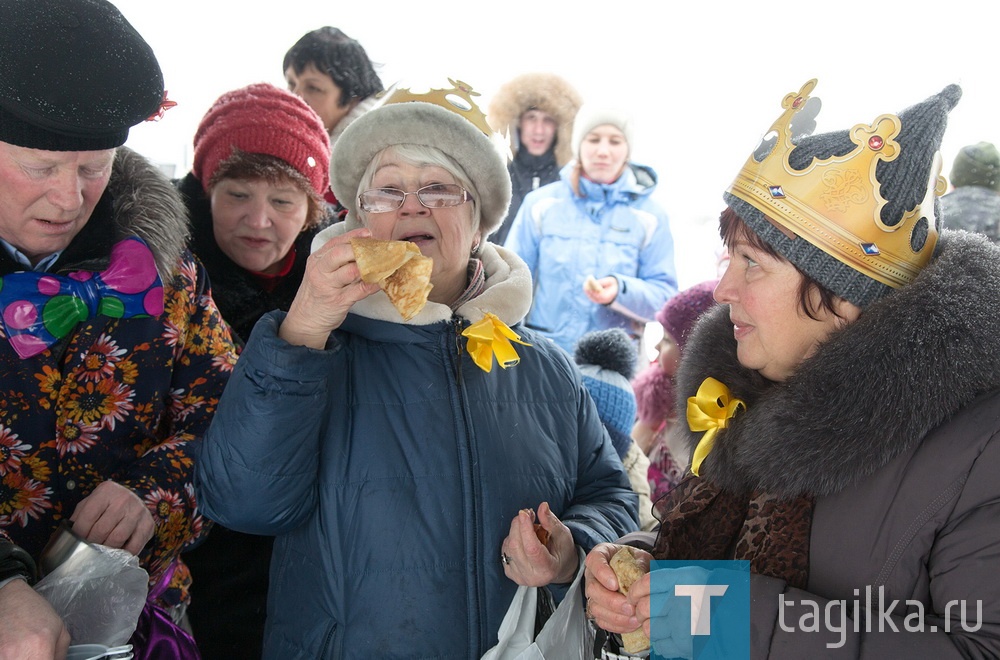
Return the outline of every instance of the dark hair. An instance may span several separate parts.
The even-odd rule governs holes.
[[[758,236],[732,208],[727,206],[720,216],[720,235],[724,243],[728,247],[741,238],[753,248],[782,261],[789,261],[771,246]],[[794,264],[792,264],[801,275],[802,279],[799,288],[799,307],[810,319],[817,320],[817,312],[825,310],[839,317],[835,307],[836,294],[805,273]],[[810,294],[813,289],[817,290],[820,295],[820,300],[817,305],[813,306]]]
[[[208,183],[209,191],[224,179],[232,179],[244,181],[266,181],[272,184],[279,184],[286,180],[294,184],[307,195],[307,212],[306,221],[303,226],[303,231],[317,226],[325,219],[327,212],[325,201],[318,195],[307,178],[295,168],[282,159],[265,154],[249,153],[234,147],[230,156],[221,162]]]
[[[365,50],[359,43],[335,27],[325,26],[304,34],[284,55],[282,71],[286,71],[290,67],[299,75],[307,65],[312,64],[320,71],[330,76],[341,90],[339,105],[342,107],[348,104],[352,98],[365,98],[382,91],[384,86]]]

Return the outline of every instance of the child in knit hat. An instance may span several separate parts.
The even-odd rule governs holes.
[[[627,472],[633,489],[639,497],[640,528],[648,532],[656,527],[657,521],[652,514],[652,503],[647,475],[650,464],[645,454],[633,440],[630,434],[636,415],[636,398],[629,380],[634,376],[636,353],[634,344],[628,334],[619,328],[586,333],[577,343],[574,357],[582,375],[583,381],[596,405],[598,413]]]
[[[674,378],[685,343],[699,317],[714,304],[713,294],[717,280],[710,280],[695,285],[672,297],[655,316],[663,329],[663,337],[657,346],[658,358],[632,381],[637,403],[637,418],[631,435],[650,460],[648,477],[653,502],[668,491],[682,478],[687,465],[687,453],[682,447],[670,447],[669,432],[677,416],[675,397]]]

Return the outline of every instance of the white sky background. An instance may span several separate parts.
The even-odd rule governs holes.
[[[985,139],[1000,146],[1000,50],[996,33],[1000,22],[1000,0],[955,0],[945,3],[863,0],[660,1],[512,0],[490,3],[431,0],[427,2],[283,0],[112,0],[156,51],[171,98],[179,103],[158,122],[134,127],[127,145],[157,162],[175,165],[177,177],[190,169],[192,139],[198,122],[219,94],[261,80],[284,86],[281,64],[285,52],[303,33],[323,25],[334,25],[362,43],[387,86],[401,78],[443,87],[448,77],[467,82],[480,92],[484,112],[493,91],[511,77],[529,71],[549,71],[565,77],[585,98],[632,109],[636,121],[632,160],[652,166],[660,176],[656,197],[671,217],[681,289],[715,275],[716,224],[723,192],[780,111],[780,99],[813,76],[819,80],[815,93],[823,102],[816,132],[841,130],[917,103],[954,81],[963,87],[963,99],[952,113],[942,151],[946,175],[959,148]]]

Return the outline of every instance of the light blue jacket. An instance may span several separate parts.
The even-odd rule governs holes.
[[[276,335],[283,313],[270,313],[259,322],[239,360],[205,441],[196,473],[198,503],[207,516],[234,530],[277,536],[272,563],[264,658],[477,658],[497,640],[498,628],[516,589],[500,562],[501,545],[517,512],[547,500],[584,550],[637,528],[635,494],[575,367],[561,351],[515,322],[529,306],[530,276],[516,255],[485,242],[481,252],[488,277],[486,291],[453,313],[448,307],[430,302],[418,316],[404,324],[381,292],[359,302],[322,351],[289,345]],[[486,311],[493,311],[532,346],[514,345],[521,359],[518,365],[485,373],[470,360],[461,331]]]
[[[650,197],[656,186],[656,173],[647,166],[631,164],[614,184],[600,184],[580,178],[581,197],[573,192],[569,178],[574,166],[571,162],[560,171],[560,180],[527,194],[504,245],[523,258],[534,276],[534,303],[525,325],[541,332],[572,354],[578,338],[589,331],[620,327],[635,336],[677,290],[673,239],[665,211]],[[619,293],[612,305],[604,306],[591,302],[583,292],[583,284],[589,275],[599,278],[613,276],[619,281]]]

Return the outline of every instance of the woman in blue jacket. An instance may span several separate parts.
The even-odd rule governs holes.
[[[235,530],[276,536],[265,634],[264,657],[478,657],[496,642],[499,626],[518,584],[538,586],[571,582],[579,567],[578,553],[636,528],[636,500],[620,461],[568,356],[519,324],[531,304],[531,275],[517,255],[483,240],[502,220],[511,195],[506,168],[466,84],[453,82],[454,88],[417,96],[401,88],[345,130],[333,153],[333,190],[349,207],[347,219],[318,236],[301,287],[288,312],[265,315],[251,335],[207,437],[197,472],[197,498],[206,515]],[[362,236],[414,242],[433,263],[429,303],[406,322],[377,285],[362,282],[349,239]],[[552,535],[544,546],[534,531],[535,509],[538,522]],[[474,110],[465,113],[448,100],[458,96]]]
[[[535,281],[534,302],[526,323],[572,354],[576,341],[587,332],[619,327],[637,338],[670,296],[677,293],[673,239],[665,212],[651,197],[658,179],[653,168],[630,162],[631,120],[622,111],[585,103],[574,121],[573,147],[577,158],[560,171],[560,180],[527,194],[504,245],[525,260]]]

